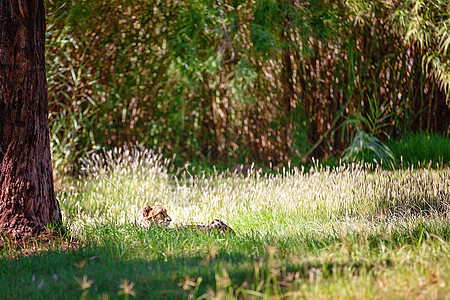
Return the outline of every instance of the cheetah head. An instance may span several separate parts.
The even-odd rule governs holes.
[[[166,209],[164,206],[158,205],[155,205],[151,206],[147,206],[143,208],[141,216],[139,221],[139,225],[143,227],[148,228],[153,225],[164,226],[169,226],[172,220],[168,214]]]

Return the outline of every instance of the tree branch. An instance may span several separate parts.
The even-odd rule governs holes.
[[[232,61],[234,59],[235,55],[234,49],[231,42],[229,38],[228,32],[225,21],[221,0],[218,0],[218,3],[221,16],[222,20],[222,24],[225,35],[226,41],[231,51],[231,57],[225,61],[224,62],[224,63],[228,63]],[[223,52],[225,52],[226,47],[225,46]]]

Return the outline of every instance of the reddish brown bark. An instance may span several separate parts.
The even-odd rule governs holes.
[[[14,238],[25,237],[35,234],[47,224],[61,220],[59,205],[54,192],[49,142],[49,133],[47,87],[45,64],[45,16],[43,0],[0,0],[0,232]]]

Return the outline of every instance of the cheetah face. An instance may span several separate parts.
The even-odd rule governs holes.
[[[141,218],[139,222],[141,226],[148,228],[149,227],[153,224],[155,224],[159,226],[169,226],[172,220],[168,214],[166,209],[164,206],[158,205],[154,205],[152,206],[147,206],[143,208]]]

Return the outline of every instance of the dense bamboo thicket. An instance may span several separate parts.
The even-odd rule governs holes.
[[[240,1],[232,0],[180,0],[76,1],[47,0],[47,66],[53,140],[56,167],[62,170],[87,151],[134,142],[160,148],[169,156],[176,153],[180,160],[202,160],[210,162],[254,161],[277,165],[288,161],[339,155],[361,131],[381,140],[420,130],[434,131],[449,136],[449,120],[450,68],[448,46],[450,42],[449,4],[443,0],[422,1],[418,0],[323,1],[269,0]]]

